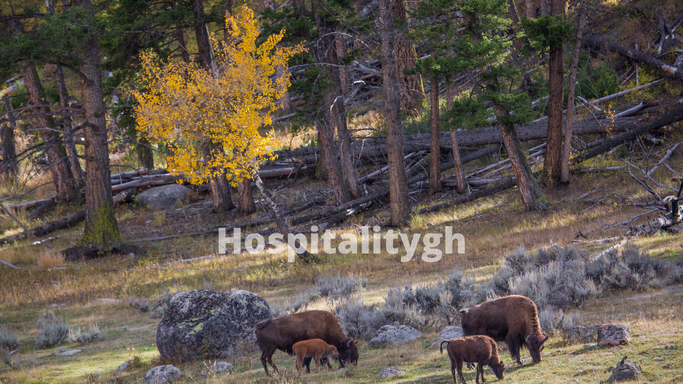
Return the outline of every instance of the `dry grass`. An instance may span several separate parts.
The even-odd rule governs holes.
[[[58,267],[63,267],[65,262],[63,255],[57,251],[53,250],[43,250],[40,254],[36,260],[36,264],[38,268],[43,269],[50,269]]]

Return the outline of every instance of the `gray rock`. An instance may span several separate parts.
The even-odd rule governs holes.
[[[258,295],[242,290],[222,293],[204,289],[178,293],[173,297],[156,331],[157,348],[162,356],[169,359],[179,359],[183,361],[191,361],[199,358],[212,359],[222,359],[256,350],[255,327],[260,321],[273,317],[270,308],[266,301]]]
[[[140,205],[145,206],[150,206],[157,209],[167,209],[173,207],[179,199],[182,203],[187,199],[187,195],[192,191],[188,188],[177,184],[171,184],[152,188],[151,188],[137,195],[137,199]]]
[[[626,355],[617,365],[613,370],[611,375],[607,382],[607,383],[611,383],[620,381],[633,380],[641,375],[641,368],[636,364],[627,360],[627,356]]]
[[[463,337],[464,333],[462,327],[454,326],[448,326],[441,331],[437,339],[429,348],[435,348],[439,347],[442,342],[446,340],[450,340],[456,338]]]
[[[397,345],[412,341],[422,336],[422,333],[416,329],[405,325],[385,325],[375,332],[369,342],[369,346],[376,346],[388,344],[392,344]]]
[[[115,373],[123,372],[123,371],[127,370],[128,367],[131,362],[133,362],[133,360],[128,360],[115,369],[114,372]]]
[[[180,370],[172,365],[162,365],[148,370],[144,377],[143,384],[165,384],[171,382],[176,379],[183,375]]]
[[[631,333],[628,327],[620,324],[603,324],[598,327],[598,331],[597,340],[599,346],[615,346],[623,344],[627,344],[630,340]]]
[[[208,369],[214,372],[220,372],[232,369],[233,365],[224,361],[217,361]]]
[[[379,379],[381,379],[395,376],[400,375],[405,375],[406,371],[404,370],[396,369],[392,367],[388,368],[385,368],[380,371],[379,375]]]
[[[580,344],[591,343],[597,341],[597,331],[600,325],[593,325],[589,326],[576,326],[569,329],[564,332],[564,338],[567,343],[572,344]]]
[[[59,356],[68,356],[76,354],[82,351],[77,349],[76,350],[62,351],[57,353],[56,355]]]
[[[200,379],[204,379],[208,378],[208,375],[204,373],[201,373],[197,375],[196,378]]]

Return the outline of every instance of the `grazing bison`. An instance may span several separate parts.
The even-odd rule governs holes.
[[[256,327],[256,337],[258,345],[262,352],[261,359],[265,372],[269,375],[267,364],[268,362],[276,372],[276,367],[272,360],[272,354],[278,349],[291,355],[294,353],[292,348],[294,344],[300,341],[314,339],[321,339],[327,343],[337,347],[339,354],[339,363],[342,368],[346,360],[356,365],[359,356],[356,342],[344,334],[335,315],[326,311],[313,310],[261,321]],[[310,372],[310,357],[302,363],[307,366],[307,371]],[[328,367],[331,367],[328,360]]]
[[[486,335],[497,341],[505,341],[511,354],[518,364],[522,364],[520,356],[520,349],[523,345],[528,349],[532,358],[535,363],[540,362],[543,345],[548,338],[540,329],[536,306],[532,300],[523,296],[511,295],[467,308],[460,311],[462,318],[462,326],[465,336],[472,335]]]
[[[297,356],[295,365],[299,376],[302,374],[302,363],[305,358],[314,358],[316,365],[316,372],[319,372],[320,362],[322,358],[328,358],[328,364],[330,356],[336,359],[340,358],[336,347],[328,344],[320,339],[313,339],[298,342],[294,344],[292,348],[294,353]]]
[[[478,363],[477,368],[476,382],[479,383],[479,375],[485,384],[484,373],[484,366],[489,365],[499,380],[504,378],[505,367],[499,357],[496,343],[492,338],[482,335],[475,336],[467,336],[443,341],[440,346],[440,352],[443,353],[443,344],[447,343],[447,350],[449,358],[451,362],[451,370],[455,384],[457,384],[456,374],[455,376],[456,368],[461,381],[465,384],[466,382],[462,373],[462,362]]]

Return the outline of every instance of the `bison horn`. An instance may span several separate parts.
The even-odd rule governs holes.
[[[547,336],[541,341],[541,345],[542,344],[546,341],[548,340],[549,336]]]
[[[353,339],[349,339],[347,342],[347,347],[350,347],[352,342],[353,342]]]

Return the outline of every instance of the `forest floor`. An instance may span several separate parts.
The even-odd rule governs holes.
[[[0,265],[0,325],[20,337],[19,352],[11,356],[15,368],[0,366],[0,383],[14,383],[141,382],[146,371],[161,360],[155,344],[155,330],[160,320],[129,306],[128,299],[136,296],[153,300],[167,289],[173,292],[204,288],[216,290],[245,289],[263,296],[271,304],[294,300],[300,292],[313,286],[319,276],[353,276],[366,278],[368,283],[360,293],[364,303],[379,303],[391,287],[437,281],[457,269],[478,282],[495,274],[505,255],[523,245],[528,251],[552,245],[575,246],[595,255],[619,241],[593,247],[574,241],[579,230],[591,240],[626,235],[627,226],[608,226],[646,211],[632,203],[650,201],[650,196],[623,171],[576,175],[569,188],[546,189],[551,206],[542,212],[523,212],[516,189],[433,213],[414,216],[404,233],[442,232],[447,224],[466,238],[466,254],[445,256],[434,264],[415,259],[406,263],[400,262],[400,255],[380,254],[325,255],[318,264],[287,263],[285,255],[241,253],[181,264],[173,261],[216,254],[217,233],[141,241],[226,226],[246,220],[235,213],[212,215],[206,197],[196,196],[193,201],[162,212],[131,206],[117,207],[117,216],[124,241],[146,248],[150,253],[144,257],[113,256],[91,261],[66,264],[44,245],[32,245],[33,239],[0,248],[0,258],[26,270],[13,270]],[[543,363],[532,365],[527,351],[523,351],[524,366],[516,366],[501,343],[501,356],[507,367],[505,383],[596,383],[609,378],[608,368],[616,365],[624,355],[642,367],[643,375],[639,382],[683,383],[683,286],[675,285],[639,292],[609,292],[570,312],[580,315],[577,326],[613,322],[627,325],[633,331],[630,344],[609,348],[597,348],[590,345],[566,345],[561,335],[554,335],[545,347]],[[451,383],[449,358],[428,345],[435,341],[439,330],[427,328],[419,340],[396,347],[371,348],[361,342],[359,365],[342,372],[323,372],[296,378],[293,358],[279,351],[273,357],[283,374],[274,378],[266,378],[257,352],[225,360],[235,365],[227,374],[213,374],[207,369],[214,361],[204,360],[176,365],[184,374],[179,383],[314,383],[319,382],[374,383],[381,369],[391,367],[405,370],[407,374],[382,380],[388,383]],[[96,324],[107,339],[87,344],[66,343],[42,350],[35,346],[36,320],[46,309],[67,320],[72,329],[86,329]],[[659,234],[628,238],[628,243],[653,257],[679,263],[683,262],[683,234]],[[324,189],[324,182],[301,179],[270,181],[270,186],[286,209],[300,204]],[[387,208],[355,215],[334,232],[358,234],[360,226],[377,224],[387,218]],[[59,251],[78,241],[83,225],[50,235],[49,247]],[[583,166],[627,165],[611,155],[592,160]],[[451,192],[430,196],[417,196],[420,208],[450,197]],[[635,163],[650,167],[661,158],[663,149],[655,147],[650,156]],[[111,373],[117,366],[137,356],[140,363],[120,374]],[[669,162],[673,169],[683,170],[683,150],[679,149]],[[310,304],[309,309],[332,309],[330,302],[321,299]],[[665,184],[671,184],[670,175],[660,168],[653,176]],[[75,207],[60,207],[43,220],[62,216]],[[83,350],[72,356],[56,356],[60,348]],[[465,378],[474,381],[474,370],[465,370]],[[3,221],[5,236],[14,231]],[[486,368],[486,379],[496,381],[491,371]],[[249,219],[254,220],[265,215],[260,210]],[[638,222],[642,224],[655,216],[649,215]],[[255,232],[269,225],[248,229]]]

